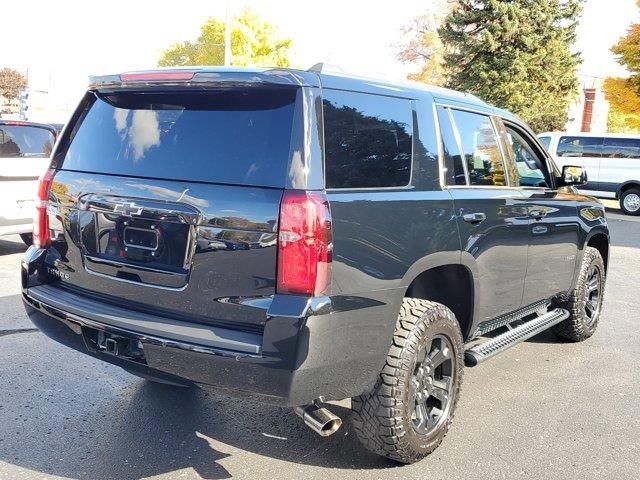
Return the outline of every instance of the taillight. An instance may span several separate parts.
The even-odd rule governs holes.
[[[49,198],[49,194],[53,178],[55,173],[55,169],[49,169],[39,178],[36,201],[36,211],[34,220],[33,235],[33,245],[39,248],[45,248],[49,246],[51,241],[47,211],[47,206]]]
[[[331,215],[328,201],[325,195],[319,192],[286,191],[281,201],[278,236],[277,292],[306,295],[319,295],[328,293],[331,280],[330,264],[332,260],[332,234]]]

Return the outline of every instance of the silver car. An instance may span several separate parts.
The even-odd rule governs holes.
[[[46,170],[57,133],[57,129],[51,125],[30,122],[9,120],[0,120],[0,235],[19,234],[26,244],[31,244],[32,238],[33,218],[35,211],[34,203],[39,176]]]

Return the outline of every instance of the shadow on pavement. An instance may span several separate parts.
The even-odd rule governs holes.
[[[0,238],[0,256],[8,255],[12,254],[21,253],[26,251],[28,247],[21,241],[19,237],[15,236],[15,241],[13,236],[6,238]]]
[[[40,425],[31,426],[39,438],[26,438],[20,445],[18,458],[0,453],[0,460],[48,475],[56,475],[82,480],[107,479],[139,479],[191,468],[203,479],[225,479],[251,471],[261,472],[260,457],[269,457],[286,462],[330,468],[363,469],[377,469],[398,466],[363,449],[349,430],[349,409],[336,407],[332,410],[346,421],[343,426],[333,437],[321,438],[306,428],[290,409],[277,407],[206,392],[195,388],[185,389],[140,381],[127,394],[118,396],[119,405],[110,405],[112,412],[82,406],[82,410],[75,412],[53,411],[51,405],[38,405],[38,403],[56,402],[55,398],[34,399],[33,409],[49,409],[51,415],[68,415],[63,431],[47,436],[40,434],[52,429],[50,415],[41,416]],[[234,460],[229,472],[225,466],[225,458],[241,454],[247,462]],[[79,382],[78,390],[86,389],[90,383]],[[244,455],[244,451],[259,455]],[[79,397],[88,393],[78,392]]]

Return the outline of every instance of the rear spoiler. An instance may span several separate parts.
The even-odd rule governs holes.
[[[320,79],[317,73],[291,69],[250,69],[245,70],[221,67],[201,69],[193,68],[157,70],[130,72],[112,75],[94,76],[89,77],[89,89],[155,87],[158,86],[197,87],[234,86],[297,86],[320,87]]]

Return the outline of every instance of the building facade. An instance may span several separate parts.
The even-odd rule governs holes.
[[[607,132],[607,122],[609,110],[609,103],[606,101],[604,91],[604,78],[590,76],[584,75],[580,75],[580,92],[578,97],[574,103],[570,106],[569,113],[569,120],[564,129],[569,132],[598,132],[602,133]]]

